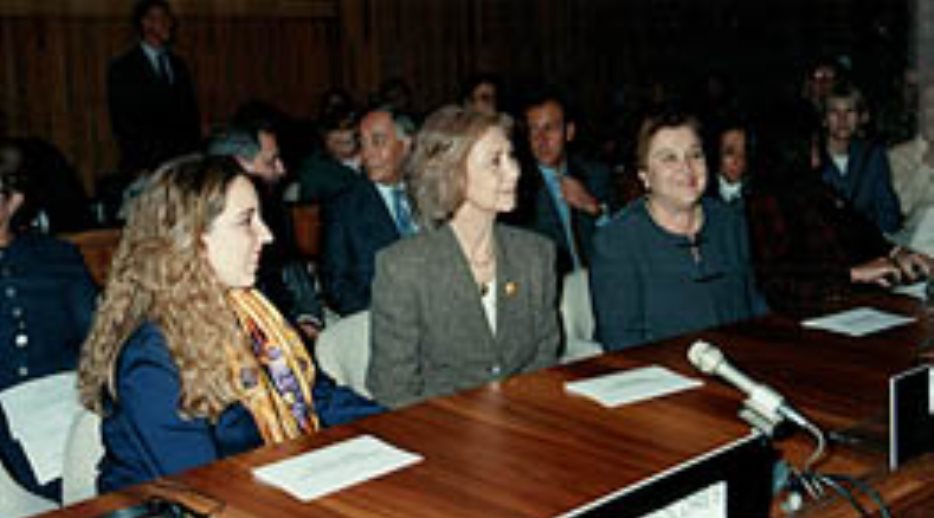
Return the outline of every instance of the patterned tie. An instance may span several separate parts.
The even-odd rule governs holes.
[[[416,229],[411,217],[406,199],[405,190],[401,187],[397,187],[392,190],[393,194],[393,207],[395,215],[397,228],[401,236],[406,237],[414,234]]]

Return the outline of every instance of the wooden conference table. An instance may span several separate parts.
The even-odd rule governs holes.
[[[706,379],[702,388],[612,409],[564,391],[563,382],[656,363],[689,376],[703,378],[686,362],[686,350],[699,337],[716,344],[746,373],[776,389],[825,430],[850,430],[870,438],[865,445],[832,444],[820,470],[858,476],[878,489],[897,516],[934,516],[934,458],[926,456],[891,474],[884,448],[888,376],[916,363],[918,346],[934,336],[931,318],[924,304],[900,295],[868,298],[872,306],[918,317],[915,323],[861,338],[848,338],[801,327],[796,321],[775,315],[534,373],[324,431],[316,436],[230,458],[171,478],[172,483],[187,489],[171,495],[201,510],[224,509],[215,516],[354,516],[535,517],[559,515],[748,434],[748,426],[735,416],[743,398],[736,390],[714,379]],[[423,462],[305,504],[274,488],[254,481],[250,468],[367,433],[403,449],[424,455]],[[166,490],[150,483],[81,503],[47,516],[89,517],[134,504]],[[787,459],[800,467],[814,445],[809,437],[799,432],[777,444]],[[800,516],[858,516],[842,499],[830,497],[809,504]]]

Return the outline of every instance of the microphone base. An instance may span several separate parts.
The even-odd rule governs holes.
[[[765,416],[748,405],[744,404],[743,408],[738,412],[738,416],[759,432],[774,440],[780,440],[786,438],[791,434],[791,430],[786,421],[780,418],[776,419],[772,416]]]

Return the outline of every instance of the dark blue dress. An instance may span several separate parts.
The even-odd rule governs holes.
[[[765,311],[765,305],[754,284],[746,227],[740,212],[730,209],[718,201],[708,198],[703,200],[704,225],[693,243],[685,236],[671,234],[660,227],[650,218],[644,198],[632,203],[596,234],[595,252],[590,273],[590,282],[596,325],[596,338],[609,351],[670,337],[751,317]]]

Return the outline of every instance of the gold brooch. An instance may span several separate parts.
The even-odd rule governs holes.
[[[505,294],[508,296],[513,296],[517,293],[518,289],[518,284],[512,281],[508,281],[504,287]]]

